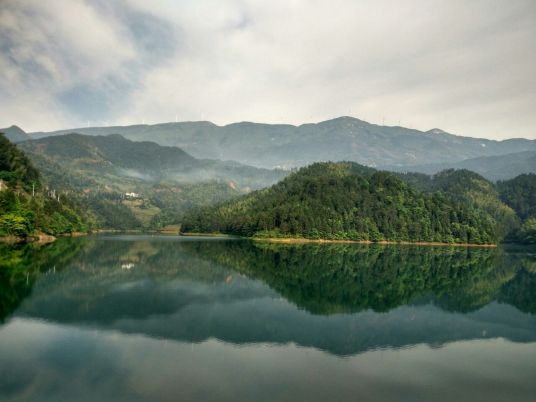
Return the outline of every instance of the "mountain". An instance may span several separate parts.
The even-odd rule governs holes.
[[[501,198],[504,202],[514,209],[521,219],[527,219],[532,217],[536,217],[536,174],[523,174],[511,180],[498,182],[497,184]]]
[[[447,196],[440,192],[431,193],[418,191],[393,174],[374,170],[350,162],[342,163],[317,163],[301,169],[270,188],[254,192],[238,199],[232,200],[215,207],[202,208],[185,216],[181,228],[185,232],[218,232],[243,236],[264,237],[293,237],[315,239],[390,241],[413,241],[471,243],[493,243],[499,240],[496,220],[485,210]]]
[[[425,132],[401,127],[380,126],[350,117],[342,117],[314,124],[305,124],[298,126],[283,124],[264,124],[245,122],[219,126],[209,122],[189,122],[109,127],[83,128],[44,133],[31,133],[33,139],[75,132],[90,135],[119,134],[133,141],[153,141],[161,145],[178,147],[198,158],[204,158],[234,160],[252,166],[270,168],[279,166],[284,168],[304,166],[317,161],[335,161],[348,160],[371,166],[409,166],[436,163],[451,163],[477,157],[499,155],[536,149],[536,140],[514,139],[498,141],[457,136],[436,129]]]
[[[44,156],[69,169],[90,171],[99,177],[106,174],[141,179],[147,181],[194,182],[210,180],[235,181],[239,186],[257,188],[272,184],[284,176],[287,172],[255,168],[234,162],[225,162],[213,160],[198,160],[177,147],[162,146],[150,141],[134,142],[116,134],[104,136],[90,136],[78,134],[68,134],[30,141],[19,145],[26,153]]]
[[[26,155],[7,139],[4,135],[0,133],[0,236],[10,236],[24,238],[40,233],[44,233],[53,235],[81,231],[86,231],[89,227],[89,219],[70,198],[45,188],[41,181],[40,175]]]
[[[448,169],[465,169],[473,171],[492,181],[511,179],[524,173],[536,173],[536,151],[525,151],[501,155],[487,156],[469,159],[457,162],[445,163],[439,163],[420,165],[415,165],[410,167],[392,166],[382,166],[386,170],[403,171],[409,169],[414,172],[420,172],[428,174],[433,174]]]
[[[15,143],[27,140],[32,138],[29,135],[16,125],[13,125],[7,128],[0,129],[0,133],[3,133],[7,139],[11,141],[13,143]]]
[[[245,166],[237,163],[197,159],[176,147],[166,147],[150,142],[133,142],[119,135],[99,136],[89,136],[77,134],[68,134],[23,142],[19,144],[42,174],[48,187],[77,197],[95,217],[98,227],[118,229],[152,229],[178,223],[185,212],[195,206],[209,205],[235,197],[251,190],[272,184],[288,173]]]
[[[498,182],[497,185],[501,199],[514,210],[515,210],[522,222],[518,231],[514,232],[511,236],[511,240],[531,244],[536,244],[536,174],[523,174],[511,180]]]
[[[430,176],[419,173],[394,173],[401,179],[418,190],[430,193],[440,192],[452,201],[461,203],[474,212],[479,219],[486,220],[491,216],[495,222],[495,237],[501,239],[518,227],[519,223],[518,217],[513,209],[502,201],[496,185],[475,172],[464,169],[457,170],[453,169],[448,169]]]

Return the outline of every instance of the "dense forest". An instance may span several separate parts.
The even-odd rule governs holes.
[[[485,244],[504,240],[536,244],[536,174],[525,174],[511,180],[493,183],[473,171],[448,169],[435,174],[384,172],[352,162],[317,163],[294,172],[276,185],[249,193],[250,189],[261,188],[289,172],[258,169],[232,163],[196,159],[181,150],[146,142],[136,143],[117,135],[98,137],[71,134],[62,136],[22,142],[17,148],[2,135],[0,177],[5,189],[0,195],[0,235],[26,236],[40,232],[51,234],[85,231],[91,227],[121,230],[154,230],[168,227],[175,231],[182,224],[182,232],[216,232],[251,237],[286,237],[318,239],[381,241],[412,241]]]
[[[100,136],[88,136],[76,134],[69,134],[60,136],[22,142],[18,145],[38,169],[48,186],[67,193],[87,210],[100,228],[123,230],[157,230],[169,225],[177,225],[185,213],[195,206],[209,205],[227,200],[254,189],[265,187],[274,183],[285,175],[284,171],[260,169],[231,162],[196,159],[178,148],[161,146],[151,142],[133,142],[118,135]],[[124,197],[128,194],[138,194],[133,197]]]
[[[391,173],[378,171],[349,162],[339,163],[317,163],[301,169],[270,188],[254,192],[238,199],[227,202],[215,208],[201,208],[185,217],[182,226],[183,232],[217,232],[236,235],[259,237],[293,237],[313,239],[388,241],[415,241],[482,244],[500,241],[501,232],[492,213],[478,206],[480,201],[471,204],[465,199],[472,194],[458,196],[448,195],[441,191],[419,191]]]
[[[42,183],[39,173],[34,167],[24,153],[9,141],[4,135],[0,133],[0,178],[1,182],[0,201],[0,236],[26,237],[40,233],[54,235],[88,230],[91,222],[81,211],[79,207],[68,197],[64,194],[59,194],[54,190],[46,188]]]
[[[536,244],[536,174],[524,174],[510,180],[497,182],[497,186],[501,199],[515,211],[521,220],[521,225],[518,230],[514,231],[510,237],[511,240],[525,243]]]
[[[449,169],[430,176],[420,173],[406,173],[404,174],[396,173],[397,176],[410,185],[420,191],[431,193],[440,192],[449,199],[455,202],[464,204],[468,208],[475,214],[485,219],[491,217],[495,223],[495,238],[502,239],[517,228],[519,225],[519,219],[513,209],[501,199],[500,193],[495,185],[477,173],[464,169],[457,170]]]

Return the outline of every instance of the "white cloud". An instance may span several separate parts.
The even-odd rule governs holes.
[[[24,0],[4,2],[0,11],[0,31],[2,35],[0,41],[0,65],[3,77],[0,86],[4,95],[0,101],[2,112],[2,124],[18,123],[27,129],[45,129],[60,126],[74,122],[68,110],[58,102],[56,95],[79,85],[99,86],[109,75],[120,72],[127,62],[137,59],[133,45],[124,39],[125,35],[121,26],[115,26],[113,17],[100,14],[86,2],[66,0],[56,0],[49,2]]]
[[[422,129],[437,127],[460,134],[488,137],[536,136],[536,80],[533,73],[536,68],[536,26],[536,5],[530,1],[443,1],[415,0],[402,2],[333,0],[216,1],[128,0],[121,8],[91,7],[92,2],[68,1],[46,2],[11,2],[7,12],[0,13],[1,31],[22,33],[8,53],[17,55],[17,63],[9,62],[3,47],[0,63],[15,104],[37,88],[50,90],[50,105],[58,105],[55,93],[89,83],[100,93],[115,93],[110,120],[124,124],[171,121],[177,114],[181,120],[208,119],[220,124],[243,120],[301,123],[350,114],[371,121],[408,125]],[[135,11],[156,20],[148,29],[167,24],[173,29],[156,33],[152,44],[166,42],[175,44],[151,55],[143,53],[133,32],[138,24],[121,15],[122,10]],[[21,123],[25,128],[38,129],[62,123],[61,115],[53,122],[36,122],[21,115]],[[72,112],[84,112],[61,104],[64,125],[78,125]],[[34,78],[24,67],[29,59],[41,68]],[[30,87],[27,81],[43,75],[46,71],[49,79]],[[53,29],[40,23],[52,19],[58,27]],[[128,91],[114,85],[120,77]],[[0,123],[11,119],[2,116]],[[32,10],[32,17],[23,13]]]

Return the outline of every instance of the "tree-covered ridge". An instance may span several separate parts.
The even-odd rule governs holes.
[[[15,146],[0,132],[0,179],[7,183],[11,187],[21,187],[27,190],[31,188],[32,185],[38,185],[40,184],[38,171],[33,167],[26,155]]]
[[[514,210],[500,199],[499,192],[497,186],[477,173],[464,169],[456,170],[452,169],[448,169],[431,176],[425,175],[421,173],[397,173],[397,176],[416,189],[430,193],[441,192],[449,199],[463,204],[477,215],[486,220],[490,215],[496,223],[495,228],[495,234],[498,239],[502,239],[518,227],[519,221]]]
[[[301,237],[310,239],[415,241],[461,243],[494,243],[499,240],[495,221],[491,215],[468,207],[465,203],[447,197],[441,192],[424,193],[416,190],[391,173],[376,171],[350,162],[340,163],[317,163],[301,169],[270,188],[255,192],[213,208],[204,208],[186,216],[182,225],[183,232],[218,232],[243,236],[266,237]]]
[[[497,185],[501,199],[515,211],[521,220],[521,225],[519,229],[510,236],[512,240],[532,244],[536,244],[536,174],[524,174],[507,181],[498,182]]]
[[[126,230],[152,230],[179,224],[183,215],[193,207],[211,205],[274,183],[287,172],[254,168],[233,162],[196,159],[178,148],[162,146],[152,142],[136,142],[128,140],[119,135],[97,136],[67,134],[22,143],[18,145],[28,156],[41,173],[48,186],[67,193],[78,201],[92,216],[99,228]]]
[[[41,232],[52,235],[72,232],[85,231],[89,228],[87,219],[77,206],[69,198],[43,186],[41,182],[39,173],[24,154],[2,134],[0,134],[0,178],[1,182],[0,195],[0,236],[11,236],[24,237]]]

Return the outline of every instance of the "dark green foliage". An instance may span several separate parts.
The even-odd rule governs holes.
[[[41,183],[38,171],[32,165],[26,156],[0,133],[0,178],[8,187],[0,192],[0,236],[8,236],[25,237],[36,232],[43,232],[49,234],[56,234],[86,231],[89,227],[86,218],[77,205],[69,198],[63,194],[58,196],[55,191],[44,189]]]
[[[483,220],[492,218],[495,222],[495,238],[502,239],[516,229],[519,225],[519,221],[514,211],[499,198],[499,194],[495,185],[478,174],[464,169],[459,170],[449,169],[430,176],[420,173],[394,173],[406,183],[419,190],[431,193],[440,192],[448,199],[462,204]]]
[[[536,244],[536,174],[524,174],[510,180],[498,182],[497,185],[501,199],[515,211],[521,220],[522,223],[518,230],[513,233],[509,236],[510,240],[531,244]]]
[[[318,163],[302,169],[270,188],[253,193],[215,208],[204,208],[186,216],[181,229],[185,232],[218,232],[245,236],[268,237],[303,237],[313,239],[359,240],[378,241],[382,240],[405,241],[492,243],[498,240],[494,218],[489,215],[478,213],[461,202],[446,198],[441,192],[427,193],[418,192],[392,174],[385,172],[377,172],[349,162],[343,163]]]
[[[497,183],[497,185],[501,199],[515,211],[521,219],[525,220],[531,217],[536,217],[536,174],[523,174],[515,178],[507,181],[501,181]]]
[[[26,190],[31,189],[31,185],[39,185],[39,173],[31,164],[26,155],[10,142],[4,135],[0,133],[0,179],[5,181],[9,185],[14,188],[18,185],[22,185]]]
[[[237,196],[238,192],[225,183],[214,181],[191,184],[184,184],[180,186],[164,185],[162,184],[154,185],[149,196],[150,201],[162,211],[154,216],[151,221],[151,227],[156,228],[161,228],[167,225],[180,223],[184,215],[195,208],[221,203]]]
[[[159,229],[167,225],[180,223],[182,216],[192,208],[224,201],[254,189],[273,183],[286,174],[285,172],[254,168],[236,163],[196,159],[175,147],[163,147],[151,142],[132,142],[118,135],[96,137],[74,134],[24,142],[19,145],[25,151],[42,174],[48,186],[69,193],[70,197],[76,199],[93,218],[99,228],[126,230],[131,229]],[[136,200],[128,199],[124,194],[133,192],[140,195]]]

